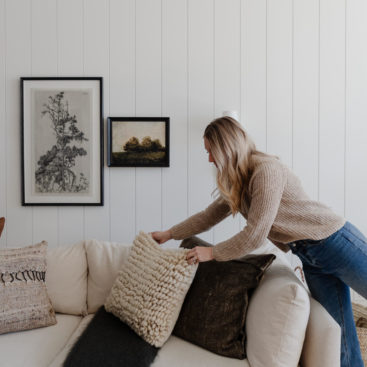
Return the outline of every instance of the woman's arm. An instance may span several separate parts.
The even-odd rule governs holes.
[[[203,232],[208,230],[231,214],[230,208],[228,204],[220,196],[211,204],[204,210],[191,216],[185,220],[175,225],[169,229],[173,239],[179,240],[184,239],[189,237]]]
[[[240,258],[263,244],[269,233],[278,212],[286,181],[286,176],[281,165],[268,163],[263,165],[254,177],[250,185],[252,188],[252,197],[248,215],[247,224],[241,232],[227,240],[217,244],[213,249],[213,256],[216,261],[226,261]]]

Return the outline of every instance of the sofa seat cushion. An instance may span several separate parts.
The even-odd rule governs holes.
[[[48,367],[51,362],[59,352],[63,348],[74,331],[78,326],[82,318],[80,316],[66,315],[56,313],[57,324],[47,327],[30,330],[9,333],[0,335],[0,353],[2,366],[20,367]]]
[[[154,362],[150,367],[210,367],[250,367],[247,359],[241,360],[233,358],[230,358],[218,355],[184,340],[172,335],[170,337],[160,350]]]
[[[55,357],[49,367],[61,367],[71,349],[83,332],[87,326],[94,316],[96,314],[88,314],[87,316],[83,317],[77,327],[73,332],[62,349],[60,351]]]
[[[81,366],[98,367],[130,366],[149,367],[155,358],[159,349],[149,344],[133,331],[128,325],[124,323],[117,317],[105,310],[104,306],[101,306],[80,337],[76,342],[69,353],[64,362],[63,367],[77,367]]]
[[[230,358],[220,356],[195,345],[175,336],[171,335],[167,341],[159,351],[151,367],[204,367],[208,366],[213,367],[250,367],[246,359],[245,360],[241,360]],[[49,367],[62,367],[64,361],[72,347],[92,319],[95,314],[89,314],[88,316],[84,317],[65,345],[52,362]]]

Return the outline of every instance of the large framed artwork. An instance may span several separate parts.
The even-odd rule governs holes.
[[[107,149],[108,155],[108,166],[113,167],[169,167],[169,117],[109,117],[107,121],[108,137],[108,145]]]
[[[22,133],[22,205],[103,205],[103,79],[99,77],[21,77]]]

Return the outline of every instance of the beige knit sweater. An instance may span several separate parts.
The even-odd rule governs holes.
[[[327,206],[319,202],[310,199],[303,189],[300,181],[288,167],[276,158],[268,157],[255,157],[255,168],[249,182],[249,192],[248,203],[244,202],[241,213],[247,220],[246,226],[238,233],[227,240],[219,243],[213,248],[214,259],[218,261],[225,261],[240,258],[263,244],[267,238],[278,247],[285,252],[289,251],[288,243],[303,239],[310,239],[319,240],[329,236],[341,228],[347,222],[344,218],[336,214]],[[180,223],[170,228],[173,239],[180,240],[208,230],[231,214],[228,204],[220,196],[204,210],[192,216]]]

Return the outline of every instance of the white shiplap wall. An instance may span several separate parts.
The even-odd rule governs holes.
[[[367,21],[367,3],[362,0],[87,0],[0,0],[0,215],[7,218],[6,227],[0,242],[1,247],[23,246],[46,238],[50,246],[63,245],[87,238],[96,238],[130,243],[137,232],[165,229],[203,208],[211,202],[211,191],[215,188],[214,170],[208,163],[202,140],[203,129],[210,120],[221,115],[223,110],[237,110],[244,125],[260,149],[277,155],[296,172],[310,196],[327,204],[367,233],[367,143]],[[171,166],[167,168],[104,168],[104,185],[105,203],[104,207],[21,207],[20,201],[20,100],[19,80],[20,76],[104,76],[104,116],[171,116]],[[243,218],[228,219],[201,237],[216,243],[236,233],[245,223]]]

